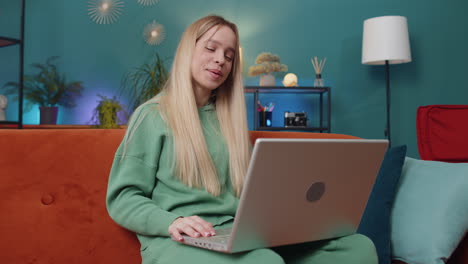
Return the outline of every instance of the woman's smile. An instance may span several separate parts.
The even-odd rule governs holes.
[[[210,75],[212,79],[217,80],[221,79],[223,76],[223,75],[222,71],[214,69],[209,69],[207,70]]]

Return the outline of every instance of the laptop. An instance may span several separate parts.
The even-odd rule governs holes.
[[[259,248],[274,247],[346,236],[356,232],[365,208],[388,145],[388,140],[342,139],[274,139],[260,138],[255,143],[235,219],[231,229],[216,230],[216,236],[194,238],[184,235],[183,243],[194,246],[226,253],[234,253]]]

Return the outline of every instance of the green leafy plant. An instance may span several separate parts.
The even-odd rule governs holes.
[[[40,63],[34,63],[30,65],[40,71],[34,75],[25,75],[23,79],[23,91],[24,99],[26,100],[25,111],[31,110],[32,106],[35,105],[50,107],[59,105],[65,107],[76,107],[75,99],[82,94],[81,93],[84,88],[81,81],[68,81],[65,74],[59,72],[55,62],[60,57],[56,56],[53,56],[48,58],[44,64]],[[17,101],[19,96],[18,90],[20,85],[16,82],[9,82],[4,85],[6,95],[13,95],[12,99]]]
[[[139,67],[133,69],[124,76],[121,87],[122,93],[126,93],[129,97],[129,103],[130,111],[132,111],[141,104],[155,96],[161,91],[167,80],[169,75],[164,64],[165,62],[157,53],[151,63],[146,63]]]
[[[99,128],[103,128],[107,129],[112,128],[119,128],[120,120],[118,116],[118,112],[122,111],[123,107],[118,101],[115,96],[112,99],[102,95],[97,95],[101,98],[99,99],[98,104],[94,110],[92,119],[95,124],[99,124],[96,126]]]

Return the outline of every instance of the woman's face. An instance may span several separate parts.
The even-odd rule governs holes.
[[[210,91],[214,90],[220,86],[227,78],[231,71],[235,53],[236,41],[236,37],[233,31],[228,26],[221,26],[219,27],[214,27],[209,30],[197,41],[193,55],[191,66],[191,72],[195,90],[196,89],[206,89]]]

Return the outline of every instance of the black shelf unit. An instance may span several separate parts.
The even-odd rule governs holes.
[[[254,93],[254,99],[253,107],[254,115],[254,130],[277,131],[282,131],[286,130],[291,131],[305,131],[310,132],[331,133],[331,87],[291,87],[249,86],[245,86],[245,93]],[[266,94],[270,93],[304,94],[313,94],[319,96],[319,126],[315,127],[260,127],[259,124],[258,115],[256,114],[257,102],[259,98],[259,94]],[[324,104],[326,104],[326,109],[324,109]],[[326,111],[327,115],[325,118],[325,112]]]
[[[19,45],[19,74],[18,81],[19,85],[18,98],[18,121],[0,121],[0,126],[1,124],[12,125],[17,125],[17,128],[22,129],[23,127],[23,87],[24,65],[24,38],[25,16],[25,0],[21,0],[20,3],[20,38],[18,39],[4,36],[0,36],[0,48],[8,47],[15,45]]]
[[[21,44],[21,40],[7,37],[4,37],[0,36],[0,47],[6,47],[18,44]]]

